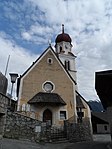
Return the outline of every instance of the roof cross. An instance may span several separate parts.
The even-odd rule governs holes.
[[[62,24],[62,33],[64,33],[64,24]]]

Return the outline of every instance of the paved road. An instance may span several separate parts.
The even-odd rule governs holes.
[[[105,142],[110,142],[111,140],[111,135],[109,134],[96,134],[98,135],[93,135],[93,139],[94,141]]]
[[[63,143],[59,144],[45,143],[40,143],[42,144],[38,143],[34,143],[27,141],[14,140],[10,139],[4,139],[0,140],[0,149],[63,149],[72,143]]]
[[[95,136],[94,139],[95,137],[95,141],[91,142],[74,143],[67,142],[65,143],[61,143],[60,144],[58,143],[56,144],[50,143],[51,144],[47,143],[45,144],[34,143],[27,141],[18,140],[6,139],[5,138],[0,140],[0,149],[112,149],[112,142],[110,142],[110,136],[108,135],[104,135],[106,136],[97,136],[99,137]]]
[[[82,143],[76,143],[69,146],[65,147],[65,149],[112,149],[112,144],[108,143],[104,142],[106,143],[100,142],[84,142]]]

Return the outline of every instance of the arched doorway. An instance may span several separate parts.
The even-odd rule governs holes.
[[[43,122],[45,122],[49,125],[52,125],[52,112],[48,109],[46,109],[43,113]]]

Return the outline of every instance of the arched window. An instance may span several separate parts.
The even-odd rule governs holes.
[[[70,61],[69,60],[65,60],[65,68],[66,70],[70,70]]]
[[[60,54],[62,51],[62,47],[60,45]]]
[[[48,58],[47,61],[48,64],[53,64],[53,59],[52,58]]]

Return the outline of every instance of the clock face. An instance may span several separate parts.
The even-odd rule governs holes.
[[[53,84],[49,82],[46,82],[44,85],[44,90],[47,92],[51,92],[53,89]]]

